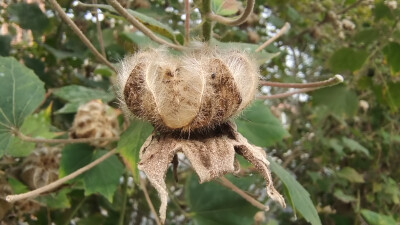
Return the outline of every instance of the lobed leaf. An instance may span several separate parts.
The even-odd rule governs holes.
[[[139,185],[139,172],[137,166],[138,161],[139,163],[139,151],[141,147],[149,135],[152,133],[153,129],[151,125],[147,122],[135,119],[131,121],[131,125],[124,132],[121,136],[120,140],[119,140],[117,149],[123,159],[124,162],[131,172],[135,182]]]
[[[68,102],[64,107],[58,110],[57,113],[71,113],[76,112],[80,105],[88,102],[95,99],[100,99],[104,102],[108,102],[114,99],[116,97],[111,93],[105,92],[104,90],[98,89],[94,89],[82,86],[76,85],[65,86],[57,89],[53,92],[54,95]]]
[[[253,225],[253,216],[258,210],[240,196],[232,191],[214,182],[210,182],[199,184],[196,177],[192,174],[187,180],[185,187],[185,198],[190,208],[193,219],[197,225]],[[247,190],[250,185],[254,183],[256,177],[247,177],[235,178],[232,176],[228,176],[230,181],[243,190]]]
[[[113,196],[119,184],[119,180],[125,170],[122,164],[118,159],[115,155],[105,160],[98,165],[69,182],[82,181],[86,196],[94,193],[98,193],[102,195],[112,203]],[[59,177],[63,177],[85,166],[105,154],[106,150],[98,150],[94,151],[92,147],[86,144],[72,144],[66,146],[62,151],[62,156],[60,162]]]
[[[273,160],[269,157],[270,167],[271,171],[278,176],[285,186],[288,192],[293,208],[297,211],[309,222],[313,225],[321,225],[321,221],[316,210],[308,192],[299,184],[293,176],[289,174],[286,170]]]
[[[12,140],[12,137],[10,131],[11,128],[19,128],[23,123],[25,117],[31,114],[40,104],[44,98],[45,91],[43,82],[33,73],[33,71],[20,64],[17,60],[11,57],[0,57],[0,134],[0,156],[2,156],[7,150]]]
[[[312,95],[312,102],[314,106],[323,106],[327,107],[330,112],[340,117],[351,117],[355,115],[357,111],[358,107],[358,99],[356,93],[352,91],[347,89],[344,85],[337,85],[335,86],[329,87],[314,91]]]
[[[393,219],[393,217],[377,213],[366,209],[362,209],[361,212],[362,217],[364,218],[369,225],[395,225],[399,224]]]
[[[264,147],[270,146],[283,139],[284,137],[290,135],[283,127],[279,120],[273,115],[265,104],[261,101],[255,101],[250,107],[246,109],[242,115],[237,119],[235,121],[237,125],[239,132],[245,137],[253,144]]]

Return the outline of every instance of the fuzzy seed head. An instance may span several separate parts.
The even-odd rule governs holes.
[[[122,67],[118,76],[118,94],[124,111],[142,119],[150,121],[158,130],[188,132],[213,127],[225,122],[242,111],[253,99],[258,85],[258,68],[250,56],[242,52],[230,50],[221,50],[204,47],[200,50],[196,49],[179,56],[173,56],[164,49],[153,49],[140,52],[135,55],[127,57],[122,63]]]
[[[20,176],[23,181],[32,189],[36,189],[44,186],[58,179],[58,173],[60,154],[60,149],[56,148],[48,147],[42,147],[37,149],[36,149],[27,157],[25,159],[22,165],[22,170]]]
[[[108,138],[117,137],[119,134],[119,128],[117,119],[117,115],[113,109],[107,105],[98,100],[93,100],[79,107],[74,119],[73,124],[70,135],[73,138]],[[98,140],[91,143],[94,146],[99,147],[103,147],[105,146],[110,142],[106,141],[100,141]]]

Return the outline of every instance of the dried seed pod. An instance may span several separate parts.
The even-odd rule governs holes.
[[[285,208],[285,202],[283,198],[274,188],[265,153],[263,149],[249,144],[247,140],[237,132],[237,128],[229,119],[241,112],[253,99],[258,85],[258,69],[251,57],[241,51],[211,49],[205,47],[200,49],[194,49],[179,56],[172,56],[164,49],[142,51],[135,55],[126,58],[123,62],[118,78],[118,93],[123,110],[127,113],[149,121],[154,125],[157,131],[149,137],[140,150],[138,168],[145,173],[148,179],[158,192],[161,199],[160,212],[160,221],[165,222],[168,193],[164,180],[168,166],[173,160],[178,152],[183,152],[191,163],[201,182],[213,180],[227,173],[237,173],[240,168],[234,154],[239,154],[255,166],[256,170],[262,174],[266,182],[267,193],[273,200],[278,202]]]
[[[58,179],[58,173],[60,154],[60,149],[55,147],[49,147],[45,146],[34,150],[28,157],[26,157],[22,165],[22,170],[20,174],[21,179],[32,189],[36,189],[44,186]]]
[[[206,48],[201,50],[194,50],[185,54],[180,60],[169,54],[164,50],[150,50],[141,52],[124,60],[118,79],[119,93],[123,108],[140,118],[150,121],[159,131],[174,131],[189,132],[199,129],[210,128],[225,122],[230,118],[238,114],[253,100],[258,84],[258,67],[251,58],[243,52],[228,50],[218,50]]]
[[[84,105],[80,106],[75,116],[71,130],[70,136],[73,138],[108,138],[117,137],[119,134],[119,129],[118,122],[116,116],[117,115],[112,108],[106,105],[99,100],[94,100],[89,102]],[[97,147],[103,147],[107,145],[110,141],[97,141],[92,142],[91,144]]]

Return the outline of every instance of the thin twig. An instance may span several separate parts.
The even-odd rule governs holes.
[[[125,172],[123,176],[124,181],[123,182],[121,191],[122,193],[122,204],[120,212],[119,220],[118,225],[124,225],[126,209],[127,201],[127,194],[128,180],[128,176],[126,172]]]
[[[283,27],[282,27],[280,31],[271,38],[258,47],[255,52],[259,52],[260,51],[266,47],[277,39],[281,36],[290,28],[290,25],[287,21]]]
[[[145,197],[146,200],[148,204],[151,211],[154,215],[157,225],[162,225],[162,224],[155,209],[153,204],[152,203],[146,188],[145,180],[144,179],[140,179],[140,187],[144,193]]]
[[[10,195],[6,196],[6,201],[11,202],[13,202],[29,198],[33,198],[43,193],[51,190],[76,177],[89,170],[95,166],[102,162],[111,156],[115,153],[116,153],[116,149],[113,149],[94,161],[83,167],[70,174],[47,185],[32,191],[21,194],[14,195]]]
[[[82,143],[88,143],[98,141],[118,141],[120,137],[100,138],[88,138],[68,139],[52,139],[36,138],[30,137],[20,132],[14,128],[12,131],[20,140],[28,142],[37,143],[57,144],[63,144]]]
[[[345,13],[351,9],[357,6],[363,2],[365,0],[357,0],[359,1],[355,2],[346,8],[341,10],[342,11],[337,12],[338,16],[339,14],[343,14]]]
[[[287,83],[273,82],[261,80],[260,83],[260,85],[265,86],[275,87],[290,88],[307,88],[320,87],[329,86],[335,84],[339,82],[343,82],[340,80],[343,79],[343,78],[335,76],[326,80],[317,82],[307,83]]]
[[[300,89],[293,91],[277,94],[271,95],[259,96],[256,98],[265,100],[270,99],[284,98],[295,94],[310,92],[324,87],[331,86],[341,83],[345,80],[344,79],[341,75],[336,75],[332,78],[328,79],[329,83],[324,85],[325,86],[320,86],[305,88]]]
[[[202,0],[201,7],[200,6],[201,18],[203,22],[202,25],[202,31],[203,41],[207,42],[211,39],[212,35],[213,24],[212,23],[207,17],[207,15],[211,13],[211,0]]]
[[[269,207],[261,203],[255,199],[239,188],[232,183],[227,179],[225,177],[221,177],[218,182],[225,187],[229,188],[230,189],[239,195],[251,204],[256,207],[260,209],[260,210],[267,211],[269,210]]]
[[[320,88],[302,88],[304,89],[299,89],[294,91],[282,93],[279,94],[258,96],[257,98],[260,99],[264,100],[275,99],[288,97],[293,95],[296,94],[310,92],[318,89]]]
[[[102,33],[100,21],[99,22],[98,10],[96,7],[94,13],[95,14],[96,22],[96,27],[98,39],[101,52],[101,54],[104,56],[102,57],[106,57],[104,45]],[[93,4],[97,4],[97,0],[92,0]]]
[[[185,8],[185,43],[187,46],[189,42],[190,30],[190,9],[189,0],[184,0]]]
[[[241,15],[236,19],[227,18],[219,15],[217,15],[211,12],[207,16],[209,19],[217,22],[223,24],[233,26],[237,26],[242,24],[247,21],[248,17],[250,16],[253,11],[255,2],[255,0],[247,0],[246,8],[245,9]]]
[[[80,39],[89,49],[95,56],[99,61],[105,64],[114,71],[116,72],[117,71],[115,67],[103,56],[97,50],[91,43],[88,39],[77,26],[66,14],[56,0],[49,0],[53,8],[59,15],[64,22],[68,24],[68,25],[75,33]]]
[[[134,26],[139,30],[142,32],[152,40],[156,42],[178,50],[182,50],[186,48],[185,47],[173,44],[164,40],[165,39],[160,38],[154,34],[151,30],[141,23],[134,17],[123,7],[121,5],[117,0],[107,0],[108,3],[122,16],[126,19]]]

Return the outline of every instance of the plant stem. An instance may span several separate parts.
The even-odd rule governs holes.
[[[208,18],[222,24],[233,26],[237,26],[242,24],[247,21],[248,17],[250,16],[253,11],[255,2],[255,0],[247,0],[246,8],[245,9],[241,15],[236,19],[232,19],[217,15],[210,11],[207,15]]]
[[[101,52],[101,54],[104,56],[102,57],[106,57],[104,45],[103,40],[101,26],[98,15],[98,10],[96,7],[94,13],[95,14],[96,22],[96,27],[98,39]],[[93,0],[93,4],[97,4],[97,0]]]
[[[122,16],[126,19],[134,26],[139,30],[142,32],[152,40],[156,42],[178,50],[182,50],[185,48],[182,46],[173,44],[162,39],[157,36],[149,29],[144,25],[141,23],[134,17],[116,0],[107,0],[108,3]]]
[[[10,195],[6,196],[6,201],[11,202],[13,202],[29,198],[33,198],[43,193],[51,190],[76,177],[89,170],[95,166],[102,162],[111,156],[116,153],[116,149],[113,149],[94,161],[83,167],[68,175],[49,184],[35,190],[20,194],[14,195]]]
[[[281,36],[290,28],[290,25],[287,21],[283,27],[282,27],[280,31],[271,38],[265,42],[260,46],[256,49],[256,52],[258,52],[265,48],[266,47],[277,39]]]
[[[56,0],[49,0],[54,10],[58,13],[61,18],[75,33],[80,39],[89,49],[95,56],[100,62],[102,62],[110,68],[115,72],[117,71],[115,67],[103,56],[101,55],[88,39],[77,26],[66,14]]]
[[[255,199],[242,190],[232,183],[227,179],[225,177],[221,177],[218,182],[219,183],[223,186],[228,188],[230,189],[239,195],[251,204],[256,207],[260,209],[260,210],[267,211],[269,210],[269,207],[259,202]]]
[[[185,8],[185,43],[187,46],[189,42],[190,30],[190,5],[189,0],[184,0]]]
[[[276,82],[264,81],[260,81],[260,85],[274,87],[293,88],[303,88],[322,87],[329,86],[335,84],[339,82],[342,78],[334,76],[326,80],[317,82],[307,83],[284,83]]]
[[[118,225],[124,225],[125,214],[126,210],[127,198],[128,177],[126,171],[123,176],[124,181],[123,182],[121,192],[122,190],[122,206],[120,214],[119,221]]]
[[[332,86],[340,83],[343,82],[343,77],[340,75],[335,75],[334,77],[329,79],[328,81],[329,81],[327,85],[314,87],[306,88],[299,89],[294,91],[277,94],[274,95],[258,96],[258,99],[264,99],[262,100],[272,99],[283,98],[296,94],[309,92],[328,86]]]
[[[85,201],[86,201],[87,197],[85,197],[81,199],[78,203],[73,209],[67,216],[67,218],[63,221],[62,225],[69,225],[71,220],[75,215],[81,207]]]
[[[153,204],[152,203],[146,188],[145,180],[141,179],[140,180],[140,187],[142,190],[145,196],[145,198],[148,204],[151,211],[154,215],[157,225],[162,225],[162,224],[158,215],[155,209]]]
[[[211,0],[202,0],[202,6],[201,11],[203,24],[202,27],[203,40],[206,42],[208,42],[211,38],[212,29],[212,25],[211,21],[208,20],[207,15],[211,13]]]
[[[20,140],[28,142],[37,143],[57,144],[63,144],[82,143],[88,143],[96,141],[118,141],[120,137],[102,138],[89,138],[69,139],[51,139],[35,138],[27,136],[14,128],[13,127],[11,132],[15,134]]]

